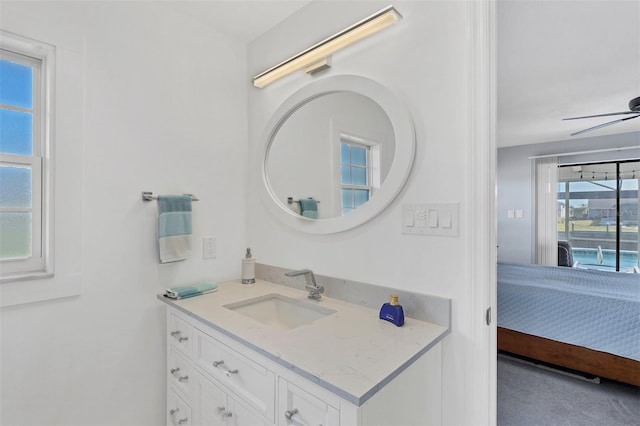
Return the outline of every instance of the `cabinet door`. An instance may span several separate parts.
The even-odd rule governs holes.
[[[278,421],[278,425],[283,426],[294,425],[317,426],[335,426],[339,425],[339,411],[335,407],[281,378],[279,380],[279,409],[277,415]]]

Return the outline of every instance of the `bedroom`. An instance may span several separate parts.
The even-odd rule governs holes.
[[[538,360],[635,385],[639,384],[637,329],[639,292],[638,263],[638,185],[640,149],[639,120],[631,119],[573,136],[582,130],[625,117],[636,117],[629,110],[629,102],[640,95],[639,72],[638,2],[581,2],[579,8],[572,2],[498,2],[498,157],[497,161],[498,285],[498,347]],[[618,303],[631,303],[630,318],[613,320],[609,333],[623,333],[609,343],[616,345],[631,338],[630,353],[597,345],[582,353],[584,338],[576,338],[580,330],[568,325],[569,312],[552,312],[542,323],[550,323],[555,319],[570,329],[570,339],[560,339],[560,332],[534,322],[536,317],[549,315],[549,311],[525,314],[516,310],[524,307],[507,299],[511,277],[530,277],[541,270],[561,274],[561,284],[574,279],[581,286],[589,276],[598,292],[613,291],[611,286],[627,287]],[[558,241],[570,241],[573,257],[572,268],[521,266],[529,264],[558,265]],[[546,295],[528,293],[524,298],[531,305],[533,298],[556,298],[573,293],[549,285],[535,289]],[[563,121],[563,118],[586,116],[622,111],[628,114]],[[583,306],[588,313],[581,321],[601,324],[599,315]],[[522,334],[504,335],[504,328],[546,339],[525,341]],[[565,310],[577,309],[579,297],[588,297],[583,294],[575,297]],[[551,188],[547,196],[536,194],[536,187]],[[621,283],[607,284],[605,278],[617,275]],[[503,325],[510,314],[518,324]],[[620,188],[616,191],[617,167],[620,171]],[[621,332],[623,320],[628,322],[628,331]],[[572,346],[553,346],[559,340]],[[551,347],[544,346],[547,338],[553,343]],[[615,313],[621,310],[619,305],[610,309]],[[592,302],[600,307],[601,298]],[[577,354],[567,355],[577,347]],[[609,357],[609,352],[620,355]]]

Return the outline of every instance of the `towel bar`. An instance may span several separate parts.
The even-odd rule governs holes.
[[[157,196],[153,196],[153,193],[151,192],[142,192],[142,200],[145,201],[150,201],[157,200]],[[184,195],[189,195],[192,197],[192,201],[199,201],[199,199],[195,196],[191,194],[186,194]]]
[[[287,199],[287,203],[290,204],[295,203],[299,203],[299,200],[294,200],[293,197],[288,197]],[[318,203],[320,203],[320,201],[318,200],[314,200]],[[313,198],[308,198],[311,199]]]

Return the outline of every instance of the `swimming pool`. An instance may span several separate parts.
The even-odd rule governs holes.
[[[616,259],[614,250],[602,250],[603,260],[602,264],[598,265],[597,253],[597,249],[585,248],[573,248],[572,251],[574,262],[578,262],[578,267],[596,268],[601,267],[601,269],[610,270],[612,268],[615,270]],[[633,251],[621,251],[620,256],[620,270],[624,271],[638,265],[638,253]]]

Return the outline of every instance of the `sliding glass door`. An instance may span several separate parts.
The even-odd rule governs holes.
[[[573,260],[582,268],[627,272],[638,272],[638,248],[639,244],[638,219],[639,200],[638,189],[640,177],[640,160],[560,166],[558,177],[558,240],[568,241],[572,245]]]

